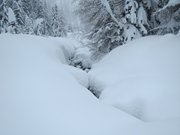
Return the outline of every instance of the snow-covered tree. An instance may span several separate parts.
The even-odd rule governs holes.
[[[0,0],[0,33],[6,33],[8,32],[13,33],[17,33],[32,34],[46,36],[65,36],[66,34],[66,27],[65,20],[63,14],[59,8],[61,6],[48,4],[47,5],[46,1],[38,0]]]
[[[42,36],[44,32],[44,28],[43,30],[44,24],[44,19],[43,18],[39,18],[35,20],[34,23],[33,27],[34,31],[35,34],[38,35]]]
[[[8,31],[10,33],[15,34],[16,28],[16,18],[13,10],[9,7],[8,10],[8,22],[9,20]]]
[[[105,52],[105,53],[110,51],[114,48],[125,43],[126,42],[141,36],[147,35],[148,33],[148,29],[147,29],[149,25],[148,23],[147,12],[144,7],[143,2],[144,1],[128,0],[94,0],[90,1],[86,0],[79,0],[79,6],[78,13],[79,13],[82,20],[85,24],[88,30],[88,38],[92,40],[92,44],[91,47],[97,51]]]
[[[52,36],[53,34],[51,26],[51,19],[52,21],[51,16],[52,18],[51,13],[51,6],[50,8],[45,0],[43,4],[43,8],[44,14],[43,12],[44,18],[44,25],[43,23],[44,27],[43,25],[44,31],[44,33],[43,34],[47,36]]]
[[[8,32],[8,27],[9,23],[8,16],[8,8],[6,4],[6,1],[5,0],[1,0],[0,3],[0,33],[4,33]]]
[[[21,4],[19,2],[21,1],[13,1],[13,7],[12,8],[14,12],[16,19],[16,24],[15,22],[16,28],[16,33],[22,33],[23,31],[23,27],[25,23],[24,20],[23,16],[23,12],[19,4]]]
[[[29,17],[26,15],[25,21],[24,32],[26,34],[34,34],[33,25],[33,20]]]
[[[138,3],[134,0],[126,0],[125,3],[125,16],[127,21],[133,24],[136,24],[137,22],[137,15]]]
[[[134,26],[131,26],[132,29],[138,29],[135,31],[139,31],[136,34],[139,34],[137,35],[134,36],[140,37],[138,35],[140,34],[139,33],[143,36],[148,34],[147,26],[148,28],[149,24],[148,25],[147,10],[146,12],[144,4],[143,2],[145,1],[138,1],[138,2],[135,0],[126,0],[125,5],[125,16],[127,23],[126,21],[126,25],[128,23]],[[133,31],[135,30],[131,30]],[[127,38],[129,38],[128,36]]]
[[[160,34],[173,33],[177,34],[180,29],[180,1],[178,0],[165,0],[165,5],[164,3],[162,7],[161,5],[161,8],[156,11],[155,16],[156,17],[158,22],[159,22],[159,25],[156,25],[156,27],[152,29],[154,30],[158,33],[156,34]],[[159,3],[162,3],[162,1],[159,1]]]
[[[52,9],[52,22],[51,27],[52,25],[53,36],[58,37],[67,35],[66,34],[65,25],[64,20],[64,16],[63,18],[62,12],[60,12],[57,5],[55,5]]]
[[[149,26],[148,22],[147,18],[148,20],[147,15],[147,14],[144,8],[142,3],[140,3],[140,4],[137,15],[137,26],[139,27],[139,31],[140,31],[142,35],[147,35],[148,33],[147,28],[144,26]]]
[[[127,42],[140,37],[143,36],[155,34],[176,33],[179,31],[180,27],[180,1],[178,0],[90,0],[92,1],[86,0],[76,0],[78,3],[78,8],[77,12],[79,13],[81,19],[85,26],[85,31],[88,38],[92,41],[91,44],[88,44],[94,51],[106,53],[110,51],[117,46],[121,45]]]
[[[108,1],[94,0],[88,1],[90,0],[80,0],[78,4],[79,6],[78,12],[80,15],[81,20],[84,22],[87,33],[88,38],[91,39],[92,42],[90,46],[93,50],[97,52],[101,52],[105,53],[110,51],[111,49],[112,43],[113,43],[115,47],[116,41],[118,42],[122,39],[118,38],[121,33],[121,31],[119,23],[117,19],[112,10]]]

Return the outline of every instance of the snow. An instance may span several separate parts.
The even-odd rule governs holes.
[[[169,1],[166,6],[165,6],[161,9],[157,12],[159,12],[169,7],[174,7],[176,5],[180,4],[180,1],[178,0],[169,0]]]
[[[180,4],[180,1],[178,0],[169,0],[168,4],[166,5],[167,7],[172,6],[176,6],[174,5]]]
[[[130,42],[126,45],[117,48],[100,61],[94,65],[92,70],[88,74],[79,69],[69,66],[68,58],[76,52],[76,47],[78,43],[69,38],[50,38],[28,35],[18,35],[2,34],[0,37],[0,135],[102,135],[159,135],[179,135],[180,131],[179,127],[180,123],[179,110],[180,96],[179,87],[180,73],[178,72],[180,68],[179,58],[179,36],[168,35],[164,36],[153,36],[140,39]],[[100,97],[100,101],[86,88],[92,85],[101,92]]]
[[[43,24],[41,23],[45,20],[43,18],[39,18],[35,20],[35,25]]]
[[[126,16],[126,18],[130,19],[130,21],[132,24],[136,24],[137,19],[136,14],[136,10],[138,6],[138,3],[136,1],[132,0],[126,0],[125,12],[126,10],[127,12],[130,8],[130,14],[129,12]]]
[[[65,67],[69,70],[69,74],[70,73],[74,76],[72,77],[76,77],[75,78],[78,82],[78,83],[86,88],[88,88],[89,84],[89,80],[88,75],[85,71],[81,70],[81,69],[70,66]]]
[[[180,30],[177,35],[178,36],[180,36]]]
[[[90,79],[90,84],[100,93],[100,100],[104,103],[111,105],[139,119],[148,123],[152,129],[152,134],[158,134],[158,131],[163,130],[163,134],[172,134],[176,135],[180,134],[180,130],[177,128],[180,124],[180,67],[180,44],[180,40],[179,36],[171,35],[166,35],[164,36],[151,36],[143,38],[130,42],[123,46],[121,46],[114,50],[105,57],[97,64],[93,65],[92,69],[89,73]],[[162,127],[167,124],[168,124],[167,129]],[[155,128],[159,129],[154,131]]]
[[[125,26],[120,22],[119,22],[113,13],[110,6],[108,1],[106,0],[101,0],[101,4],[105,7],[106,11],[110,14],[111,18],[115,21],[114,22],[118,24],[120,28],[123,26]]]
[[[0,134],[3,135],[75,135],[119,135],[120,133],[128,135],[133,135],[135,131],[140,132],[143,123],[131,116],[112,107],[99,102],[82,84],[86,83],[87,76],[81,71],[72,67],[68,67],[67,62],[62,49],[61,48],[62,45],[67,46],[63,39],[58,41],[54,39],[28,35],[16,35],[4,34],[0,36],[0,111]],[[137,124],[139,127],[135,128],[133,127]],[[82,82],[77,78],[84,79]],[[129,132],[126,127],[130,128]]]
[[[17,21],[16,20],[16,19],[15,15],[12,9],[10,8],[8,8],[8,19],[10,23],[13,22]]]
[[[78,47],[77,49],[76,47],[75,55],[73,59],[73,61],[75,64],[81,62],[83,68],[84,67],[86,69],[90,68],[88,69],[90,69],[93,62],[92,62],[91,58],[91,54],[89,48],[85,47]]]
[[[79,46],[79,43],[76,41],[72,39],[68,38],[64,38],[60,37],[62,38],[58,37],[59,38],[53,37],[49,37],[49,38],[54,40],[58,43],[56,44],[59,44],[60,49],[62,50],[65,57],[67,63],[71,62],[69,60],[73,57],[74,57],[76,49],[75,50],[76,46]]]
[[[39,18],[35,20],[33,26],[35,28],[40,29],[38,27],[43,24],[44,19],[43,18]],[[39,34],[39,33],[38,32],[38,34]]]
[[[142,4],[141,4],[139,9],[138,12],[138,23],[141,29],[141,31],[143,34],[147,34],[148,33],[145,27],[144,26],[144,25],[149,26],[148,24],[146,11],[144,9]]]

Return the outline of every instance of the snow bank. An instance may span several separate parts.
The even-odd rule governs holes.
[[[155,122],[159,122],[162,124],[157,124],[159,129],[170,134],[180,134],[180,130],[178,128],[172,129],[169,127],[178,127],[180,122],[180,52],[180,40],[179,36],[169,35],[164,36],[151,36],[139,39],[119,47],[106,56],[105,58],[98,63],[94,65],[92,69],[89,74],[90,78],[90,84],[94,86],[98,90],[101,92],[100,99],[104,102],[112,105],[127,113],[136,117],[140,119],[151,123]],[[168,129],[163,128],[163,123],[169,123]],[[153,132],[152,134],[158,134]],[[154,128],[156,124],[154,123]]]
[[[76,68],[72,66],[66,66],[67,70],[68,68],[69,73],[71,73],[71,74],[78,82],[80,84],[86,88],[90,87],[89,86],[89,81],[88,74],[84,71],[82,69]]]
[[[134,135],[135,132],[140,133],[141,129],[144,125],[143,123],[131,116],[112,107],[108,107],[97,100],[89,91],[79,84],[75,77],[78,73],[81,74],[80,71],[75,71],[75,69],[68,69],[66,64],[67,62],[62,49],[61,48],[61,44],[66,45],[66,43],[62,40],[57,41],[53,39],[26,35],[0,35],[0,135],[102,135],[119,135],[120,133],[126,135]],[[71,72],[74,72],[74,77]],[[82,79],[84,75],[82,75]]]

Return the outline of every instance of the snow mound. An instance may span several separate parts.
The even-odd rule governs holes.
[[[80,84],[86,88],[90,87],[89,86],[89,81],[88,74],[84,71],[78,68],[76,68],[72,66],[65,66],[72,75],[78,82]]]
[[[67,56],[73,52],[73,48],[74,41],[60,38],[58,39],[48,38],[26,35],[13,35],[5,34],[0,36],[0,135],[102,135],[165,135],[179,135],[180,131],[179,127],[180,123],[177,102],[179,100],[178,85],[179,74],[176,72],[179,67],[179,62],[177,62],[179,49],[178,45],[179,41],[177,37],[170,35],[163,37],[149,37],[129,43],[129,45],[118,48],[111,53],[100,62],[93,67],[93,71],[90,74],[94,83],[99,83],[98,88],[102,88],[103,92],[100,97],[103,102],[99,102],[85,87],[92,84],[88,80],[87,74],[79,69],[68,66]],[[155,116],[156,121],[149,119],[156,115],[152,115],[158,105],[160,113],[162,109],[167,111],[161,114],[168,119],[159,120]],[[148,122],[143,122],[132,116],[148,118]],[[153,64],[159,66],[163,65],[163,68],[159,68],[158,72],[156,72],[157,68],[151,68]],[[112,103],[116,107],[121,108],[122,111],[103,103]],[[174,112],[176,107],[177,114],[171,115],[169,111]],[[144,63],[147,59],[151,63],[149,68],[148,62]],[[132,66],[136,72],[131,72],[132,68],[128,66]],[[164,86],[165,90],[161,89],[161,85]],[[153,104],[155,109],[151,111]],[[165,66],[167,60],[169,65]],[[153,40],[154,44],[149,43]],[[148,88],[146,91],[142,88]],[[145,67],[152,70],[144,69]],[[172,88],[170,92],[168,88]],[[170,110],[166,110],[167,106]],[[170,114],[168,118],[166,114]],[[168,73],[164,74],[165,70]],[[157,87],[160,89],[153,89]]]
[[[151,36],[143,38],[130,42],[123,46],[121,46],[116,49],[109,54],[102,60],[98,63],[94,65],[89,75],[89,76],[95,80],[93,84],[101,92],[100,99],[104,102],[112,105],[127,113],[136,117],[144,121],[151,122],[165,120],[180,120],[180,52],[180,40],[179,36],[171,35],[166,35],[164,36]],[[95,82],[101,82],[97,84]]]
[[[46,38],[27,35],[7,35],[0,35],[0,135],[102,135],[118,135],[121,133],[125,135],[134,135],[134,131],[141,133],[140,127],[141,129],[144,125],[142,122],[129,115],[114,108],[103,104],[96,99],[90,92],[79,83],[77,78],[85,78],[85,75],[81,75],[83,73],[74,69],[67,68],[67,62],[61,45],[66,45],[63,39],[58,41],[50,38]],[[68,44],[72,44],[70,40]],[[82,82],[87,85],[86,82]]]

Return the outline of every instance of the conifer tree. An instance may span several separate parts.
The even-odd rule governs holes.
[[[12,8],[14,12],[16,19],[16,24],[15,22],[16,28],[16,33],[22,33],[23,32],[23,28],[25,24],[22,13],[23,13],[21,8],[18,2],[20,1],[13,1],[13,8]]]
[[[0,33],[4,33],[8,32],[8,27],[9,23],[8,18],[8,8],[6,4],[6,0],[1,0],[0,3]]]
[[[62,13],[61,15],[57,5],[55,5],[52,9],[52,22],[51,27],[52,25],[53,36],[57,37],[64,36],[66,35],[65,28],[64,19],[62,15]]]

